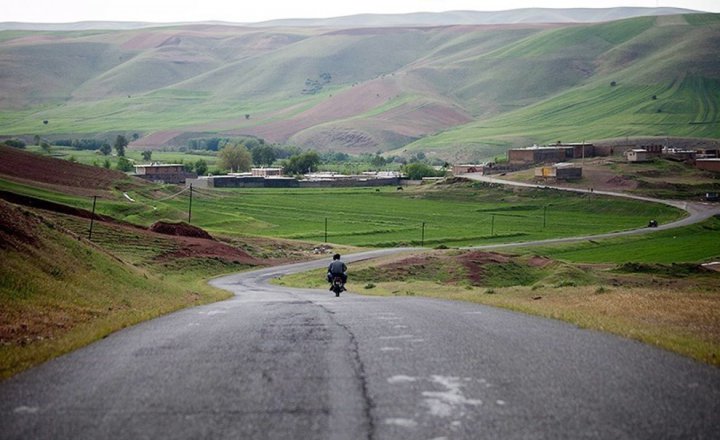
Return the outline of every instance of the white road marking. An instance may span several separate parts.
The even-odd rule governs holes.
[[[398,426],[406,428],[414,428],[418,426],[417,422],[411,419],[397,418],[387,418],[389,419],[385,419],[385,424]]]
[[[406,335],[388,336],[380,336],[379,339],[384,340],[404,339],[409,339],[414,337],[414,335],[404,334]]]
[[[392,384],[401,383],[408,383],[417,381],[418,380],[414,377],[405,375],[397,375],[391,377],[387,379],[388,383]]]
[[[39,407],[35,406],[21,406],[14,409],[14,413],[19,414],[35,414],[39,411]]]
[[[432,382],[433,382],[447,389],[444,391],[426,391],[421,393],[425,398],[424,403],[428,408],[431,415],[439,417],[464,416],[465,412],[465,407],[470,405],[475,406],[481,405],[482,401],[478,399],[469,399],[462,394],[462,379],[455,377],[451,377],[436,375],[432,376]]]
[[[385,352],[394,351],[402,351],[402,349],[398,347],[389,347],[385,346],[387,347],[381,347],[380,350]]]

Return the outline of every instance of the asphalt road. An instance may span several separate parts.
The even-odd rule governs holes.
[[[94,344],[20,374],[0,384],[0,439],[216,439],[563,439],[713,439],[720,434],[720,370],[640,343],[554,321],[477,305],[415,297],[375,298],[344,294],[338,299],[329,291],[280,288],[266,284],[266,280],[280,274],[326,265],[327,260],[264,270],[217,279],[212,283],[237,293],[231,300],[185,310],[120,331]],[[357,254],[353,260],[396,250]]]

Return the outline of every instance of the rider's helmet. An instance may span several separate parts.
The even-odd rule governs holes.
[[[341,255],[339,254],[334,254],[333,256],[333,260],[339,260],[341,257]]]

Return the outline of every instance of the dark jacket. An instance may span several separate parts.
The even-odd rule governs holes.
[[[334,260],[329,266],[328,268],[328,272],[335,275],[336,274],[343,274],[347,271],[347,267],[343,261],[339,260]]]

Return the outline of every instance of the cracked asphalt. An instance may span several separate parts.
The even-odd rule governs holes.
[[[554,321],[471,304],[415,297],[376,298],[345,294],[338,298],[328,291],[283,288],[266,284],[268,279],[281,274],[325,266],[327,260],[272,268],[215,279],[212,284],[235,292],[234,299],[181,311],[120,331],[96,343],[15,376],[0,384],[0,439],[213,439],[217,438],[278,439],[296,438],[311,439],[712,439],[720,433],[720,370],[640,343]],[[383,250],[349,256],[349,262],[398,250]]]

